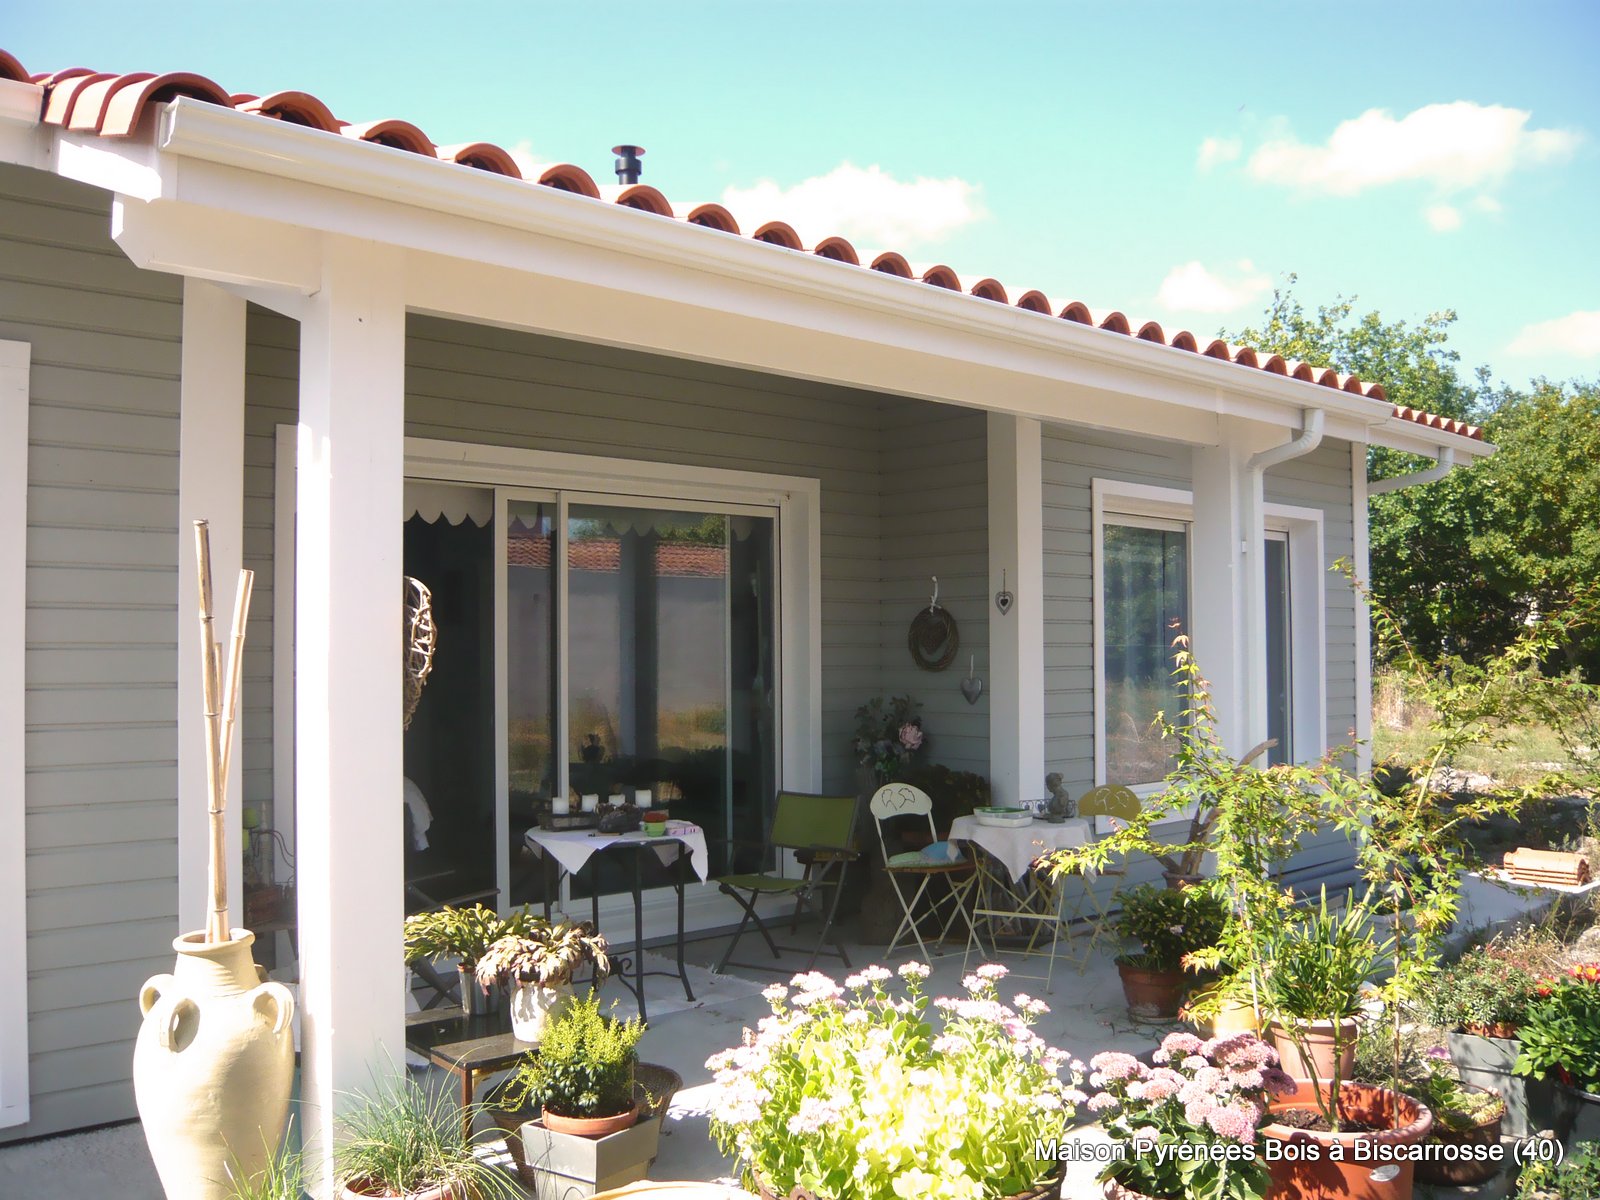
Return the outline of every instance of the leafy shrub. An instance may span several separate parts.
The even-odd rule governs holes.
[[[570,1117],[604,1117],[626,1112],[634,1102],[633,1087],[637,1044],[644,1032],[644,1023],[637,1018],[619,1022],[600,1011],[598,996],[573,1001],[551,1024],[541,1042],[539,1054],[523,1063],[507,1090],[506,1101],[514,1109],[529,1100],[536,1100],[547,1110]]]
[[[1600,1195],[1600,1142],[1580,1143],[1561,1163],[1534,1161],[1525,1166],[1518,1181],[1517,1200],[1593,1200]]]
[[[1448,1031],[1507,1038],[1516,1036],[1517,1027],[1537,989],[1538,979],[1515,962],[1499,957],[1486,947],[1468,952],[1457,962],[1441,969],[1419,999],[1419,1014],[1431,1024]]]
[[[1226,921],[1226,912],[1221,901],[1210,891],[1195,888],[1171,889],[1143,885],[1120,893],[1121,910],[1116,920],[1117,931],[1122,937],[1139,944],[1140,951],[1119,956],[1118,963],[1150,970],[1169,971],[1181,969],[1185,955],[1214,946],[1221,935]]]
[[[1533,1003],[1519,1030],[1520,1051],[1513,1070],[1517,1074],[1543,1080],[1552,1076],[1585,1092],[1600,1092],[1600,962],[1571,966],[1568,977],[1548,987],[1547,992]]]

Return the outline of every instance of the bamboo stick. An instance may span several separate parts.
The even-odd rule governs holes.
[[[208,943],[227,942],[230,936],[227,905],[225,825],[223,818],[224,788],[221,775],[222,767],[218,667],[219,654],[213,631],[213,600],[208,522],[196,519],[195,529],[199,603],[199,620],[202,645],[202,675],[206,728],[206,755],[208,790],[209,834],[208,879],[211,901],[205,929],[205,939]]]
[[[237,585],[229,654],[223,689],[223,718],[221,750],[221,781],[225,790],[231,778],[231,764],[234,741],[233,733],[236,722],[242,675],[242,654],[246,638],[246,628],[253,589],[253,571],[241,568]]]

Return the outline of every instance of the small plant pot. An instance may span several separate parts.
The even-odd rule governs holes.
[[[631,1127],[638,1119],[639,1105],[636,1099],[629,1109],[621,1113],[598,1117],[576,1117],[563,1115],[547,1110],[542,1114],[543,1125],[552,1132],[592,1139],[603,1138]]]
[[[1129,1011],[1137,1016],[1155,1019],[1169,1019],[1177,1015],[1183,999],[1185,980],[1182,971],[1155,971],[1119,962],[1117,965]]]
[[[1503,1163],[1492,1158],[1468,1157],[1476,1147],[1499,1145],[1504,1113],[1477,1122],[1469,1129],[1461,1131],[1446,1129],[1437,1119],[1427,1141],[1448,1148],[1456,1146],[1455,1157],[1423,1159],[1414,1166],[1416,1182],[1461,1187],[1485,1183],[1501,1171]],[[1488,1089],[1464,1085],[1470,1090],[1484,1092]]]
[[[1341,1088],[1339,1108],[1342,1119],[1385,1126],[1373,1132],[1317,1132],[1271,1122],[1260,1127],[1261,1150],[1268,1163],[1271,1182],[1265,1200],[1409,1200],[1413,1193],[1414,1163],[1383,1161],[1378,1157],[1382,1146],[1409,1146],[1424,1141],[1434,1124],[1431,1111],[1410,1097],[1381,1088],[1349,1083]],[[1272,1102],[1268,1114],[1294,1108],[1318,1108],[1317,1095],[1309,1083],[1301,1082],[1295,1094]],[[1332,1148],[1337,1141],[1342,1149],[1336,1158]],[[1356,1147],[1363,1140],[1370,1144],[1362,1150]]]
[[[408,1193],[398,1200],[470,1200],[467,1188],[452,1184],[447,1184],[417,1192]],[[388,1192],[354,1190],[367,1185],[358,1182],[342,1185],[340,1191],[341,1200],[372,1200],[376,1197],[381,1197],[385,1200],[395,1200]]]
[[[1282,1069],[1297,1081],[1315,1080],[1324,1091],[1334,1077],[1337,1064],[1339,1079],[1349,1080],[1354,1072],[1358,1023],[1352,1018],[1340,1022],[1328,1021],[1300,1022],[1299,1039],[1304,1045],[1304,1051],[1287,1027],[1276,1021],[1267,1023],[1267,1039],[1279,1055]],[[1338,1033],[1339,1053],[1335,1059],[1335,1029]]]
[[[1566,1130],[1560,1135],[1572,1145],[1600,1140],[1600,1094],[1592,1093],[1566,1085],[1558,1085],[1565,1110],[1570,1115]]]
[[[517,983],[510,993],[510,1016],[513,1035],[517,1040],[536,1046],[540,1044],[548,1028],[572,997],[571,985],[547,986],[536,983]]]
[[[522,1158],[528,1169],[522,1173],[533,1200],[567,1200],[571,1197],[589,1196],[644,1179],[658,1149],[661,1121],[652,1117],[602,1137],[576,1136],[549,1127],[547,1113],[542,1120],[525,1124],[521,1128]]]
[[[1520,1048],[1518,1039],[1452,1032],[1446,1038],[1450,1057],[1465,1083],[1499,1093],[1507,1108],[1502,1122],[1504,1134],[1517,1138],[1527,1138],[1549,1129],[1562,1138],[1571,1128],[1574,1108],[1555,1082],[1530,1079],[1511,1073]]]

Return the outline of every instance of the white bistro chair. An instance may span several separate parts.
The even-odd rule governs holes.
[[[958,916],[965,920],[973,933],[967,901],[976,877],[974,863],[959,855],[948,841],[940,841],[932,816],[932,799],[913,785],[893,783],[879,787],[869,802],[888,876],[904,915],[884,954],[888,958],[907,935],[916,941],[924,960],[931,958],[915,918],[916,909],[936,879],[942,879],[948,888],[943,894],[930,898],[926,914],[936,921],[947,906],[938,940],[941,948]],[[884,823],[903,817],[924,817],[932,842],[927,848],[890,855],[884,833]]]

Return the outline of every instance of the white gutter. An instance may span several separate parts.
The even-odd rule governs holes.
[[[1246,462],[1246,471],[1260,475],[1271,467],[1310,453],[1318,447],[1322,440],[1326,414],[1322,409],[1306,408],[1303,413],[1302,433],[1284,444],[1256,453]]]
[[[1439,448],[1437,458],[1437,465],[1414,473],[1368,482],[1367,492],[1369,496],[1384,494],[1409,487],[1428,484],[1439,480],[1449,473],[1455,465],[1455,450],[1447,446]]]

